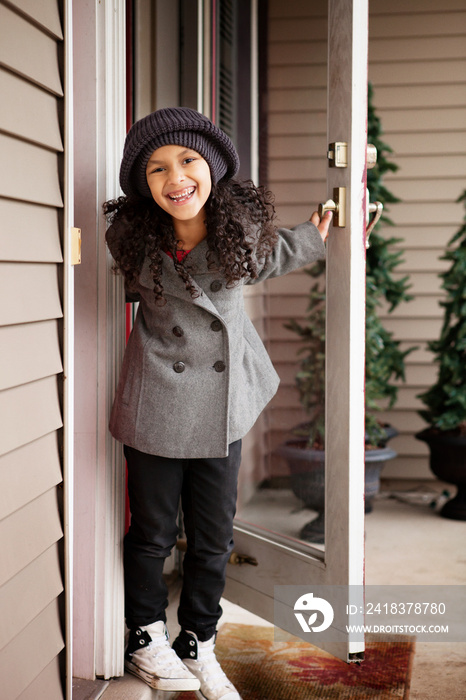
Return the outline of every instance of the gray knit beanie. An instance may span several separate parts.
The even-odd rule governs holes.
[[[141,195],[145,197],[152,197],[146,178],[146,165],[153,151],[162,146],[169,145],[180,145],[195,150],[206,160],[210,168],[212,181],[215,185],[221,178],[229,179],[235,176],[239,168],[239,159],[236,149],[228,136],[205,116],[190,108],[177,107],[159,109],[138,121],[132,126],[126,137],[120,171],[120,184],[126,195]]]

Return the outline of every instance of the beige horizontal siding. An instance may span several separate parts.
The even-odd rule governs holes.
[[[0,63],[13,72],[25,77],[29,81],[43,87],[55,95],[63,96],[58,62],[56,37],[51,36],[9,7],[0,4]]]
[[[0,443],[4,454],[27,443],[45,435],[53,430],[58,430],[62,425],[59,394],[56,376],[51,376],[0,392],[0,413],[2,420],[0,427]]]
[[[58,318],[62,315],[60,298],[57,282],[57,266],[53,264],[37,263],[12,263],[6,262],[1,264],[0,287],[0,293],[3,299],[9,299],[9,304],[3,306],[0,312],[0,325],[5,325],[17,323],[26,323],[54,318]]]
[[[396,161],[402,170],[404,179],[412,179],[421,178],[431,171],[435,178],[450,178],[461,179],[466,168],[466,155],[458,154],[433,157],[424,157],[419,155],[407,156],[399,156]],[[278,182],[289,182],[298,180],[321,180],[326,163],[320,156],[315,155],[308,158],[297,157],[293,159],[283,158],[271,161],[269,170],[271,183]],[[388,187],[390,182],[398,178],[387,176],[385,183]]]
[[[408,73],[402,72],[403,62],[379,63],[374,63],[371,69],[372,80],[381,85],[387,86],[398,85],[400,86],[411,85],[419,86],[427,84],[431,85],[437,83],[441,84],[445,78],[445,74],[451,75],[453,81],[458,80],[461,75],[466,69],[466,59],[452,60],[447,59],[440,61],[429,61],[413,62]]]
[[[63,648],[63,643],[58,602],[55,600],[40,613],[31,623],[28,627],[15,636],[9,644],[3,649],[0,655],[0,676],[2,680],[2,700],[16,700],[36,679],[59,653]],[[55,682],[53,687],[48,686],[48,693],[45,697],[60,700],[63,696],[60,687]],[[54,679],[59,674],[56,666]]]
[[[447,71],[445,71],[445,84],[406,85],[386,86],[377,87],[376,100],[379,111],[385,108],[398,107],[402,103],[404,111],[413,108],[425,108],[430,104],[434,104],[438,106],[444,104],[450,108],[455,107],[461,107],[464,105],[465,89],[464,83],[451,82],[447,79],[451,79]],[[430,153],[430,141],[424,141],[424,147],[423,152]],[[435,132],[432,137],[436,138]]]
[[[394,277],[409,275],[414,300],[390,314],[383,304],[380,313],[385,326],[400,340],[402,349],[417,345],[406,361],[406,384],[400,386],[398,403],[392,411],[383,411],[383,417],[398,427],[401,435],[392,442],[400,456],[384,468],[389,476],[429,477],[427,448],[413,437],[423,424],[416,411],[423,406],[417,397],[437,376],[426,342],[438,336],[442,320],[440,274],[447,264],[440,259],[449,240],[463,219],[463,206],[454,202],[466,185],[466,7],[464,0],[393,2],[370,0],[369,74],[374,87],[374,102],[384,130],[384,140],[392,147],[399,172],[386,176],[385,185],[403,202],[390,206],[389,216],[396,226],[384,228],[384,235],[404,239],[394,247],[402,252],[404,260]],[[270,2],[269,39],[269,175],[280,221],[288,226],[308,218],[316,203],[326,200],[326,57],[325,2],[308,3],[300,0]],[[269,447],[271,451],[303,417],[294,383],[299,345],[295,335],[282,326],[291,316],[304,320],[311,280],[302,271],[268,283],[270,353],[281,379],[281,386],[268,411]],[[271,463],[272,474],[286,473],[283,462],[273,455]]]
[[[22,262],[59,263],[63,260],[60,237],[59,216],[55,208],[31,204],[20,201],[0,199],[0,257],[2,261]]]
[[[57,374],[61,372],[62,366],[59,343],[59,333],[57,321],[54,319],[49,321],[0,327],[0,389],[10,388],[22,383],[34,381],[43,377]]]
[[[411,295],[427,294],[440,293],[438,276],[436,272],[424,271],[420,272],[414,271],[409,273],[409,279],[410,287],[409,291]],[[394,275],[394,279],[400,279],[406,275],[406,271],[402,273],[398,272]]]
[[[412,12],[406,12],[402,15],[394,13],[380,16],[372,11],[369,26],[369,34],[372,42],[379,38],[387,39],[392,37],[396,39],[403,37],[416,38],[421,34],[425,37],[433,37],[466,34],[466,23],[464,7],[459,11],[443,12],[440,7],[431,12],[424,12],[418,24],[418,12],[412,7],[405,7]]]
[[[19,572],[17,576],[0,588],[0,605],[3,611],[0,629],[0,649],[4,647],[9,641],[57,597],[63,590],[61,577],[58,546],[53,544]],[[21,599],[21,606],[17,601]]]
[[[291,42],[294,45],[290,51],[290,42],[283,41],[271,42],[269,45],[269,67],[284,65],[299,65],[306,64],[325,65],[326,61],[326,37],[321,40],[318,39],[311,42],[302,41]]]
[[[443,3],[439,11],[439,5],[438,0],[411,0],[407,3],[406,0],[392,0],[389,4],[384,0],[370,0],[370,7],[371,15],[390,15],[394,13],[401,15],[407,14],[411,14],[415,11],[420,14],[434,11],[451,12],[464,9],[464,0],[448,0],[448,2]],[[269,17],[274,20],[280,19],[297,18],[322,17],[326,16],[326,5],[321,2],[309,2],[309,0],[295,0],[288,2],[283,2],[283,0],[273,0],[269,5]]]
[[[60,449],[62,370],[61,347],[62,209],[61,178],[62,160],[60,54],[60,8],[57,0],[0,2],[0,146],[0,294],[3,301],[0,312],[0,559],[0,671],[2,700],[63,697],[61,651],[64,647],[60,614],[62,589],[62,528],[60,510],[62,475]]]
[[[274,193],[279,222],[286,226],[291,226],[309,218],[316,203],[326,200],[326,113],[327,9],[326,2],[309,3],[294,1],[285,3],[275,0],[269,3],[269,186]],[[306,291],[311,286],[310,278],[302,271],[268,282],[268,349],[281,381],[278,392],[269,405],[266,415],[268,430],[269,472],[271,476],[287,475],[287,468],[283,460],[274,454],[274,450],[282,441],[290,436],[289,429],[305,418],[299,402],[294,380],[297,368],[296,352],[298,347],[295,335],[283,327],[290,316],[304,320],[307,304]]]
[[[439,303],[443,297],[439,294],[427,294],[422,296],[418,295],[408,304],[404,304],[397,309],[397,317],[404,318],[440,318],[442,311]],[[383,303],[379,311],[380,318],[384,319],[390,317],[389,306],[387,303]]]
[[[60,188],[57,154],[45,148],[4,135],[0,135],[0,150],[3,155],[3,162],[9,165],[0,170],[0,196],[25,201],[59,207],[63,205]]]
[[[314,41],[326,36],[327,26],[327,17],[303,16],[297,22],[295,17],[291,18],[281,17],[279,22],[271,22],[269,37],[271,42],[302,41]],[[396,39],[404,37],[411,38],[417,34],[417,27],[416,23],[417,13],[414,12],[401,16],[395,14],[382,16],[372,15],[369,30],[372,43],[379,38],[386,40],[391,37]],[[424,13],[422,19],[422,33],[424,37],[431,37],[466,34],[466,23],[463,11],[446,13],[438,12]]]
[[[387,61],[391,63],[400,61],[409,62],[413,61],[455,59],[466,57],[466,48],[463,36],[449,36],[448,47],[443,37],[422,37],[422,26],[418,25],[418,33],[413,26],[412,36],[398,39],[393,37],[370,40],[369,53],[370,61]]]
[[[453,201],[449,201],[449,206],[443,210],[443,206],[435,202],[424,203],[416,208],[412,206],[405,199],[402,204],[397,204],[396,207],[390,208],[390,218],[392,218],[391,212],[396,210],[400,226],[418,226],[422,227],[435,225],[437,221],[439,225],[448,224],[457,228],[462,214],[463,207]],[[297,221],[303,221],[308,219],[310,215],[309,208],[309,204],[299,202],[295,204],[289,204],[285,201],[280,208],[280,216],[287,222],[294,219],[290,217],[298,217]],[[396,229],[389,228],[386,232],[388,236],[397,234]],[[318,191],[316,187],[314,191]]]
[[[289,320],[291,310],[294,318],[302,322],[305,320],[307,304],[307,299],[302,295],[288,295],[274,297],[274,311],[277,319],[281,319],[285,322]],[[400,316],[410,318],[415,317],[436,318],[440,318],[441,312],[440,307],[435,305],[442,297],[439,294],[435,295],[418,296],[409,304],[403,305],[399,312]],[[381,318],[390,318],[388,311],[388,305],[384,304],[381,308],[380,313]],[[285,329],[283,334],[289,334],[290,338],[295,336]]]
[[[326,89],[318,87],[312,88],[302,88],[290,89],[286,88],[273,90],[270,95],[269,100],[270,109],[274,111],[285,111],[290,110],[298,112],[307,112],[312,113],[324,110],[326,106]]]
[[[29,503],[61,482],[61,470],[59,450],[56,431],[52,431],[31,442],[0,456],[0,520],[2,520],[22,507],[25,503]]]
[[[4,584],[40,555],[47,549],[52,546],[61,538],[62,532],[60,520],[56,504],[56,496],[55,489],[51,489],[23,507],[0,523],[0,544],[2,551],[2,568],[0,574],[0,583]],[[31,520],[36,524],[31,529]]]
[[[22,78],[4,69],[0,69],[0,94],[15,94],[16,100],[7,102],[3,99],[0,103],[0,119],[3,130],[27,140],[60,151],[62,146],[60,130],[57,120],[57,98],[39,87],[32,86]],[[35,118],[31,120],[31,114],[34,114]],[[28,173],[24,173],[26,178]]]
[[[55,697],[59,700],[63,697],[60,689],[57,685],[57,678],[59,678],[61,673],[59,656],[55,656],[51,662],[41,671],[18,697],[17,700],[49,700]]]
[[[411,132],[420,133],[430,133],[433,129],[437,129],[447,131],[451,129],[457,130],[463,126],[466,120],[466,109],[460,107],[432,108],[427,111],[423,109],[411,109],[412,115],[417,119],[406,120],[404,110],[398,106],[386,111],[384,117],[384,128],[394,132],[403,129],[407,133]]]
[[[385,131],[384,139],[394,150],[393,158],[400,170],[386,178],[387,187],[403,202],[390,207],[390,216],[395,223],[394,234],[405,240],[397,247],[405,252],[399,275],[409,274],[415,299],[390,315],[382,314],[384,324],[406,348],[412,343],[420,346],[406,360],[406,384],[400,387],[397,406],[383,417],[399,428],[400,434],[391,444],[400,456],[384,468],[386,476],[432,476],[428,468],[428,448],[413,436],[424,425],[417,412],[423,405],[417,396],[435,381],[437,372],[426,342],[439,336],[443,316],[439,301],[443,298],[438,274],[449,265],[440,260],[448,241],[461,223],[465,209],[454,202],[466,185],[466,5],[448,1],[441,4],[410,3],[411,12],[392,10],[390,15],[378,4],[371,7],[370,75],[375,91],[374,100]],[[381,30],[386,24],[387,34]]]
[[[269,138],[278,135],[290,133],[291,128],[293,133],[300,134],[326,134],[326,111],[322,111],[312,113],[312,120],[307,114],[295,113],[291,125],[288,113],[278,113],[269,115]]]
[[[56,0],[42,0],[38,3],[37,0],[14,0],[13,4],[17,12],[22,15],[28,20],[39,27],[47,34],[59,40],[64,38],[61,25],[59,9]]]

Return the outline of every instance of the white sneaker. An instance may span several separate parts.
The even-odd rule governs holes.
[[[185,665],[200,682],[200,690],[196,691],[196,697],[202,700],[241,700],[240,695],[224,673],[215,655],[215,635],[206,642],[200,642],[196,634],[188,631],[182,630],[172,647],[180,657]]]
[[[200,684],[198,679],[190,672],[170,646],[168,631],[163,621],[158,621],[149,625],[134,629],[130,631],[127,647],[125,653],[125,666],[126,670],[145,681],[151,687],[158,690],[191,691],[199,690]]]

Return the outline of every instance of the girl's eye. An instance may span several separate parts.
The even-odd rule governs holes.
[[[148,170],[147,174],[148,176],[150,175],[164,172],[165,168],[161,166],[157,167],[155,167],[149,170]]]
[[[193,157],[189,157],[183,160],[184,163],[188,164],[194,161],[196,159]]]

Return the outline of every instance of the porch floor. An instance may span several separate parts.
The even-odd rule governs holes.
[[[466,584],[466,556],[464,545],[466,538],[466,523],[442,518],[428,505],[431,493],[453,488],[438,482],[424,482],[413,484],[402,482],[385,482],[375,504],[374,511],[366,517],[366,585],[399,585],[420,584],[427,585]],[[466,643],[418,643],[416,647],[410,694],[411,700],[464,700],[466,684]],[[169,700],[173,694],[154,691],[138,679],[127,675],[111,682],[101,697],[105,700]],[[269,625],[266,621],[223,599],[222,605],[224,612],[220,623],[231,622],[258,625]],[[178,632],[176,613],[179,586],[175,584],[171,589],[168,622],[171,638],[175,638]],[[270,504],[267,517],[275,518],[278,514],[270,513]],[[405,501],[401,491],[407,492]]]

